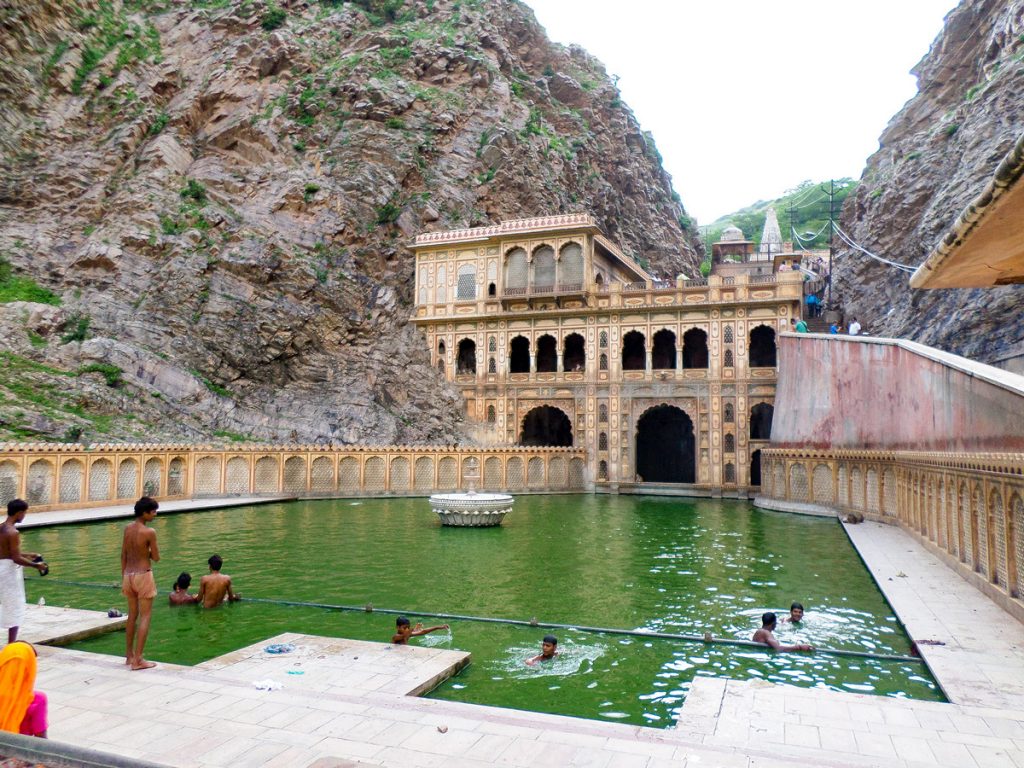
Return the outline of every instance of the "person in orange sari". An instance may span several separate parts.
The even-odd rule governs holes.
[[[45,738],[47,734],[46,712],[47,702],[45,694],[33,690],[37,670],[36,652],[33,646],[23,641],[16,641],[5,646],[0,653],[0,730]]]

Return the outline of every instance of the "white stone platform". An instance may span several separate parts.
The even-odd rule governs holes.
[[[417,696],[428,692],[469,664],[471,654],[458,651],[286,633],[197,665],[196,670],[210,673],[215,678],[229,680],[253,680],[271,678],[284,682],[299,692],[315,694],[341,692],[379,692],[402,696]],[[290,644],[296,649],[286,654],[271,655],[264,650],[270,644]]]
[[[92,522],[134,517],[133,504],[121,505],[94,507],[86,507],[73,509],[41,512],[34,512],[30,509],[23,522],[18,525],[19,531],[36,527],[65,524]],[[294,501],[296,496],[269,496],[225,497],[163,501],[159,502],[159,512],[165,514],[209,510],[233,507]]]
[[[97,635],[124,629],[127,621],[126,617],[110,618],[104,613],[96,611],[76,609],[67,607],[41,606],[30,604],[26,606],[25,618],[19,629],[18,639],[35,644],[64,645]]]

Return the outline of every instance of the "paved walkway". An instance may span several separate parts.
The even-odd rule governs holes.
[[[949,700],[954,703],[1024,711],[1024,625],[982,594],[904,531],[896,527],[872,522],[853,525],[845,525],[848,534],[911,638],[919,643],[919,650]],[[921,644],[922,640],[937,640],[945,645]]]
[[[879,766],[974,768],[1024,767],[1024,713],[1020,711],[898,699],[771,684],[764,681],[738,681],[698,677],[688,696],[676,728],[696,743],[734,748],[749,755],[756,749],[827,765],[845,764]]]
[[[134,517],[133,504],[41,512],[34,512],[30,509],[25,519],[18,527],[22,530],[36,527],[99,521]],[[160,502],[160,513],[167,514],[282,502],[296,500],[295,496],[248,496],[250,497],[208,498]]]

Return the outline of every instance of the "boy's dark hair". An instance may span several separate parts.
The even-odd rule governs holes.
[[[223,564],[222,558],[218,555],[214,553],[208,560],[209,567],[213,570],[220,570]]]
[[[544,636],[542,642],[545,643],[549,643],[553,645],[557,645],[558,641],[557,637],[551,634],[549,634]]]
[[[8,516],[13,516],[28,509],[28,503],[21,499],[15,499],[7,503],[7,512]]]
[[[791,611],[797,609],[803,611],[804,607],[801,603],[797,602],[793,602],[790,609]]]
[[[139,517],[149,512],[158,510],[159,505],[155,500],[147,496],[143,496],[134,504],[134,513],[135,517]]]
[[[769,625],[773,625],[777,623],[777,618],[775,612],[767,612],[762,615],[762,624],[765,626]]]
[[[398,616],[396,619],[396,627],[407,626],[411,624],[408,618],[404,616]]]
[[[182,572],[178,577],[176,581],[174,586],[183,590],[187,590],[190,585],[191,579],[190,574],[186,572]]]

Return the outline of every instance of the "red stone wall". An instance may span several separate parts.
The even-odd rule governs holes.
[[[863,337],[782,334],[779,345],[779,378],[771,437],[772,447],[797,447],[831,449],[950,451],[1019,451],[1024,449],[1024,377],[911,342]]]

